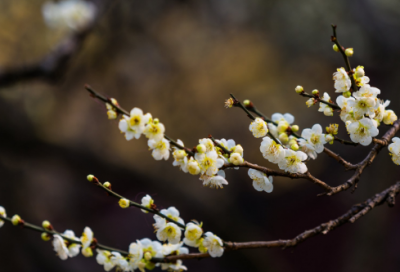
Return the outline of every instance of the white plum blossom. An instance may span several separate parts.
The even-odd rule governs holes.
[[[199,161],[197,161],[191,157],[188,161],[187,166],[188,172],[193,175],[196,175],[200,173],[201,171],[200,166],[198,162]]]
[[[294,121],[294,116],[289,113],[282,114],[278,113],[274,113],[271,117],[272,121],[276,123],[278,123],[282,121],[284,121],[288,123],[290,126]]]
[[[148,145],[149,147],[152,151],[152,155],[155,160],[161,160],[163,159],[168,160],[168,159],[170,155],[170,150],[169,152],[170,145],[169,141],[163,138],[159,140],[149,139],[148,141]]]
[[[161,263],[161,269],[163,270],[167,270],[177,272],[186,271],[187,269],[187,267],[183,265],[182,264],[182,260],[177,260],[176,263]]]
[[[351,81],[345,69],[343,68],[339,68],[333,75],[333,80],[335,81],[334,86],[336,90],[336,91],[334,92],[339,93],[345,92],[349,90],[351,86]]]
[[[162,250],[163,248],[161,244],[157,241],[151,241],[150,239],[146,238],[144,238],[139,241],[142,246],[143,253],[143,257],[147,260],[149,260],[152,258],[161,258],[163,257]]]
[[[228,183],[226,179],[225,178],[225,173],[223,170],[219,170],[217,173],[217,175],[210,176],[206,175],[202,175],[199,179],[203,181],[203,186],[207,186],[211,188],[217,188],[215,189],[222,188],[223,188],[223,185],[228,185]]]
[[[173,155],[174,159],[173,164],[173,166],[180,166],[180,168],[183,172],[187,173],[188,172],[187,165],[188,162],[187,155],[186,151],[178,148],[177,147],[173,147],[174,150]],[[182,141],[178,139],[177,142],[179,145],[184,146],[184,145]]]
[[[244,160],[240,154],[233,152],[235,153],[231,153],[229,160],[232,164],[237,165],[243,164]]]
[[[386,125],[393,125],[394,122],[398,119],[396,114],[395,114],[393,110],[386,110],[384,114],[383,121]]]
[[[280,137],[279,136],[278,130],[276,126],[272,123],[268,123],[268,128],[270,133],[276,138]]]
[[[365,84],[367,85],[363,85],[358,91],[353,93],[354,97],[366,97],[377,98],[377,96],[382,92],[377,88],[369,86],[371,85]]]
[[[70,258],[74,257],[78,255],[80,251],[81,245],[79,244],[68,242],[68,247],[67,245],[68,251],[68,255]],[[80,239],[76,237],[73,231],[71,230],[67,230],[62,234],[66,237],[69,238],[78,242],[80,242]]]
[[[224,139],[218,140],[215,141],[229,151],[233,151],[233,150],[236,146],[235,141],[231,139],[227,140],[223,138]]]
[[[88,227],[85,227],[81,237],[80,240],[82,244],[82,253],[91,245],[93,238],[93,234],[92,230]]]
[[[109,271],[115,267],[114,261],[113,263],[111,259],[112,255],[111,252],[104,250],[97,249],[97,254],[96,259],[97,263],[104,266],[105,271]]]
[[[249,129],[253,134],[253,136],[257,138],[264,137],[268,132],[268,130],[267,125],[265,121],[258,117],[253,121],[252,121],[249,127]]]
[[[0,206],[0,215],[3,217],[7,217],[6,212],[6,211],[3,206]],[[4,221],[0,219],[0,226],[1,228],[4,224]]]
[[[121,270],[124,271],[131,271],[130,267],[129,269],[129,264],[125,257],[123,256],[118,252],[112,251],[111,254],[110,258],[111,262]]]
[[[307,107],[311,107],[311,106],[315,105],[316,101],[314,98],[311,98],[307,100],[306,103]]]
[[[52,28],[57,28],[61,29],[69,27],[73,30],[79,30],[83,28],[88,24],[93,21],[96,12],[96,8],[94,4],[90,2],[79,0],[63,0],[65,1],[53,2],[46,2],[42,7],[42,13],[45,21],[48,26]]]
[[[352,97],[347,98],[341,95],[337,97],[336,101],[339,107],[341,108],[340,117],[343,122],[350,121],[355,121],[353,111],[353,106],[355,102],[355,99]]]
[[[181,217],[180,219],[180,214],[178,210],[174,207],[170,207],[167,209],[162,209],[160,212],[169,218],[183,225],[185,224],[183,219]],[[159,217],[158,215],[154,215],[154,218]]]
[[[174,223],[171,222],[167,223],[163,226],[157,230],[157,239],[159,239],[161,241],[167,241],[172,244],[176,244],[180,241],[182,233],[181,229]]]
[[[202,237],[203,231],[201,227],[195,223],[189,222],[186,226],[184,235],[185,237],[183,240],[184,243],[189,246],[194,247],[198,247],[199,245],[198,243],[201,237]]]
[[[326,144],[326,140],[325,135],[321,132],[323,131],[321,125],[317,124],[316,124],[311,128],[313,129],[304,129],[302,132],[301,137],[305,139],[300,138],[298,141],[301,147],[305,146],[307,151],[306,153],[312,158],[315,159],[317,155],[315,154],[323,152],[324,148],[324,144]]]
[[[205,153],[197,153],[195,154],[195,158],[197,161],[199,165],[202,174],[204,174],[208,176],[212,176],[216,174],[217,173],[219,168],[221,168],[224,164],[224,160],[218,157],[217,151],[213,150],[214,151],[209,151]]]
[[[388,100],[384,102],[383,101],[378,99],[378,106],[376,110],[375,111],[375,118],[374,118],[378,123],[382,121],[384,117],[387,105],[388,107],[390,103],[390,101]]]
[[[396,165],[400,165],[400,139],[399,137],[395,137],[392,139],[393,143],[391,143],[388,147],[390,154],[392,158],[392,160]]]
[[[364,115],[368,115],[371,119],[375,117],[375,110],[376,110],[378,106],[377,99],[373,97],[367,96],[362,96],[362,94],[358,92],[353,93],[353,94],[355,98],[355,101],[350,104],[352,106],[355,120],[358,120],[364,117]]]
[[[318,110],[319,112],[323,112],[325,116],[333,116],[333,108],[328,105],[324,103],[320,102],[320,108]],[[326,91],[321,99],[322,100],[326,102],[330,102],[331,99],[328,93]]]
[[[131,110],[130,115],[131,116],[124,115],[122,119],[120,120],[119,125],[119,129],[124,133],[127,140],[130,140],[134,138],[139,139],[141,135],[144,131],[145,130],[145,126],[151,119],[152,118],[150,113],[143,115],[143,111],[140,109],[135,107]]]
[[[264,137],[260,147],[260,150],[264,158],[273,163],[277,163],[279,162],[281,158],[281,154],[283,151],[283,147],[275,142],[275,141],[268,137]]]
[[[285,171],[292,173],[303,173],[307,172],[307,167],[302,161],[306,160],[307,156],[304,152],[300,151],[294,151],[290,149],[285,149],[281,154],[281,159],[278,163],[279,168]]]
[[[52,242],[54,250],[60,258],[61,260],[65,260],[67,259],[69,255],[69,251],[63,239],[60,235],[54,235],[53,238],[53,242]]]
[[[164,135],[165,129],[164,125],[158,121],[158,119],[151,120],[151,117],[150,120],[145,127],[143,134],[149,139],[151,139],[155,141],[159,141],[159,140],[163,139]]]
[[[205,235],[205,237],[203,241],[203,246],[207,248],[209,253],[211,257],[220,257],[222,256],[224,251],[223,244],[222,240],[211,232],[206,232]]]
[[[347,124],[347,129],[350,134],[350,137],[353,142],[358,143],[365,146],[369,145],[372,141],[372,137],[374,137],[378,135],[379,134],[379,130],[377,128],[377,122],[374,120],[369,119],[371,118],[365,118],[365,117],[360,120],[354,122],[348,125]]]
[[[154,204],[154,200],[152,199],[150,195],[147,194],[147,195],[142,198],[141,201],[141,205],[147,208],[151,209],[153,204]],[[147,213],[149,212],[147,211],[142,209],[142,212]]]
[[[172,254],[178,255],[183,254],[187,254],[189,253],[189,249],[185,247],[183,247],[183,242],[180,242],[176,244],[164,244],[162,249],[162,253],[164,256]]]
[[[268,178],[266,174],[260,171],[253,169],[249,169],[248,174],[253,181],[253,187],[258,191],[264,191],[268,193],[272,192],[273,190],[273,186],[272,181],[273,183],[273,177],[271,176]]]
[[[129,254],[128,258],[129,266],[132,270],[134,270],[138,268],[139,264],[143,257],[143,249],[142,245],[140,241],[137,241],[137,243],[131,243],[129,247]]]
[[[204,139],[199,140],[199,144],[203,144],[206,148],[206,149],[205,153],[206,152],[214,151],[214,144],[211,139],[207,138],[202,138]]]

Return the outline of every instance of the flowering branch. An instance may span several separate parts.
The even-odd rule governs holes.
[[[82,243],[80,240],[72,239],[69,237],[52,229],[44,228],[27,222],[21,219],[17,222],[17,225],[22,227],[28,229],[43,233],[46,233],[50,235],[58,235],[62,237],[65,240],[71,243],[72,244],[77,244],[82,245]],[[115,251],[120,253],[125,256],[129,255],[129,253],[125,251],[100,244],[96,242],[92,243],[91,247],[109,251]],[[13,219],[2,215],[0,213],[0,219],[11,223],[14,224]]]
[[[91,183],[92,183],[96,185],[100,188],[104,190],[110,195],[118,199],[128,200],[129,202],[129,206],[133,206],[141,209],[153,214],[156,214],[161,217],[179,226],[180,228],[185,229],[185,225],[180,223],[175,220],[172,219],[159,211],[154,204],[149,208],[145,206],[139,204],[133,201],[127,199],[111,190],[111,185],[110,183],[108,187],[107,184],[101,184],[97,178],[89,174],[88,179]]]
[[[337,26],[336,25],[332,25],[333,32],[333,36],[331,37],[331,41],[336,44],[336,45],[343,57],[346,65],[347,71],[350,75],[351,85],[353,92],[356,92],[357,90],[356,84],[354,78],[351,76],[353,72],[351,68],[349,59],[345,52],[344,48],[341,46],[337,38],[336,30]]]
[[[321,224],[314,228],[303,232],[296,236],[295,238],[286,240],[265,241],[243,242],[225,242],[225,250],[233,250],[255,248],[267,248],[280,247],[284,249],[288,247],[293,247],[306,240],[314,236],[321,234],[326,234],[330,231],[333,230],[342,225],[349,222],[353,223],[362,216],[365,215],[375,207],[384,204],[386,201],[391,208],[395,203],[394,198],[400,191],[400,182],[397,183],[371,198],[359,204],[353,205],[351,209],[341,216],[337,218]],[[210,255],[206,253],[197,253],[193,254],[186,254],[174,256],[168,256],[161,260],[164,262],[171,262],[180,259],[182,260],[187,259],[198,259],[210,257]]]
[[[328,105],[334,109],[340,110],[341,108],[337,105],[333,103],[326,101],[322,99],[321,99],[319,95],[311,95],[303,91],[304,92],[299,93],[301,96],[306,97],[312,98],[317,102],[323,103],[327,105]]]
[[[131,114],[130,113],[121,107],[111,99],[104,96],[97,92],[89,85],[85,85],[85,88],[90,94],[93,98],[96,98],[107,104],[111,104],[117,113],[129,116]],[[178,148],[182,150],[185,150],[189,155],[194,156],[194,152],[189,149],[184,147],[178,143],[168,136],[164,134],[164,138],[168,140],[171,144]]]

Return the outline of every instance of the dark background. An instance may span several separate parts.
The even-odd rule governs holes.
[[[172,160],[159,162],[152,158],[144,138],[127,142],[118,130],[118,122],[107,120],[104,105],[90,98],[82,87],[87,82],[100,92],[115,98],[127,109],[139,107],[162,120],[169,136],[183,140],[190,147],[209,134],[217,138],[233,139],[244,147],[245,159],[258,164],[277,168],[263,159],[259,151],[260,139],[255,139],[248,130],[249,120],[239,109],[224,109],[223,102],[233,93],[242,100],[251,99],[267,115],[290,112],[301,129],[320,123],[324,127],[334,122],[339,123],[340,137],[347,138],[344,125],[338,117],[326,117],[317,112],[318,106],[306,108],[305,99],[295,94],[294,87],[301,84],[308,91],[317,88],[321,93],[327,91],[336,100],[331,73],[344,65],[341,55],[333,51],[330,40],[332,23],[337,24],[339,41],[346,47],[354,47],[355,55],[351,59],[352,66],[363,65],[372,85],[381,89],[380,98],[392,100],[389,108],[399,113],[400,3],[394,0],[376,1],[304,1],[214,0],[168,1],[115,0],[73,59],[60,79],[52,83],[39,80],[20,83],[0,90],[0,205],[5,207],[9,216],[17,213],[26,221],[38,224],[48,218],[58,231],[72,229],[79,236],[85,226],[90,226],[101,243],[127,250],[130,243],[146,237],[155,240],[152,217],[135,209],[121,210],[115,200],[85,180],[88,174],[94,174],[102,181],[111,181],[114,190],[138,202],[146,194],[151,194],[160,208],[177,207],[186,223],[191,219],[203,220],[205,230],[214,232],[227,241],[246,241],[288,239],[321,223],[340,216],[354,204],[363,201],[393,184],[399,178],[399,166],[393,165],[385,147],[372,166],[366,169],[354,195],[349,191],[330,197],[316,197],[322,189],[305,180],[274,179],[274,191],[270,194],[255,191],[245,169],[227,171],[228,186],[221,190],[213,190],[202,186],[197,177],[182,173],[172,165]],[[295,248],[281,249],[252,249],[225,253],[222,258],[184,261],[191,271],[400,271],[399,205],[394,208],[380,207],[353,224],[347,224],[332,232],[309,239]],[[67,35],[46,27],[41,16],[41,0],[1,0],[0,5],[0,67],[17,67],[39,60]],[[6,224],[0,231],[0,271],[104,271],[94,260],[81,256],[63,261],[56,257],[50,242],[42,242],[39,234]],[[306,165],[314,175],[332,185],[341,184],[352,175],[324,153]],[[371,147],[346,147],[336,143],[330,148],[353,163],[360,162]],[[388,126],[380,126],[381,136]]]

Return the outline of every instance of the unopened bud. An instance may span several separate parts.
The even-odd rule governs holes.
[[[159,120],[160,119],[157,118],[153,119],[153,123],[156,124],[160,123],[159,122]]]
[[[291,125],[291,129],[294,133],[295,132],[299,131],[299,126],[297,125],[293,125],[292,127]]]
[[[284,132],[288,129],[289,125],[286,121],[280,121],[278,124],[278,128],[277,126],[278,132]]]
[[[312,91],[313,96],[314,95],[318,95],[319,93],[320,92],[316,89]]]
[[[117,118],[117,113],[113,110],[109,110],[107,111],[108,119],[112,120]]]
[[[48,233],[44,232],[41,234],[41,239],[44,241],[48,241],[52,238],[51,237]]]
[[[328,133],[325,137],[325,140],[330,143],[333,143],[334,138],[333,135],[329,134]]]
[[[363,68],[365,67],[362,66],[358,66],[355,70],[355,74],[354,74],[356,78],[361,78],[365,76],[365,72]]]
[[[103,183],[103,186],[106,188],[111,189],[111,183],[107,181]]]
[[[119,203],[120,207],[123,208],[128,208],[130,205],[130,201],[128,199],[122,198],[121,198],[118,203]]]
[[[93,252],[91,248],[90,247],[86,247],[88,248],[82,249],[82,255],[86,257],[91,257],[93,256]]]
[[[279,135],[279,139],[282,143],[283,144],[289,143],[288,142],[289,139],[287,134],[286,133],[282,133]]]
[[[243,105],[245,106],[249,106],[251,102],[249,102],[251,101],[247,99],[243,101]]]
[[[19,225],[22,221],[21,220],[20,216],[16,214],[17,215],[14,215],[11,219],[12,224],[15,226]]]
[[[339,49],[337,45],[335,44],[333,45],[333,49],[335,52],[339,52]]]
[[[298,85],[295,89],[296,93],[300,94],[301,93],[304,91],[303,87],[299,85],[299,87]]]
[[[299,150],[299,147],[297,143],[291,145],[291,149],[295,151]]]
[[[345,91],[347,92],[343,92],[343,96],[347,98],[351,97],[351,92],[349,91]]]
[[[198,144],[196,148],[198,153],[205,153],[207,149],[206,150],[206,146],[203,144]]]
[[[93,181],[94,177],[94,175],[88,175],[87,178],[88,181],[91,182]]]
[[[180,160],[184,159],[184,156],[185,158],[187,154],[186,153],[184,150],[178,150],[174,152],[174,155],[175,159]]]
[[[309,107],[313,106],[315,103],[315,102],[314,98],[311,98],[306,101],[306,105]]]
[[[353,56],[354,52],[353,48],[347,48],[345,51],[346,56],[350,57]]]
[[[242,146],[239,144],[237,145],[233,148],[233,152],[239,153],[242,157],[243,155],[243,151],[244,151]]]
[[[51,229],[51,223],[47,220],[46,220],[42,222],[42,227],[45,229]]]
[[[144,259],[148,261],[152,259],[152,254],[151,253],[147,251],[144,255]]]
[[[244,161],[242,157],[239,153],[231,153],[230,158],[230,162],[235,165],[239,165],[243,163]]]

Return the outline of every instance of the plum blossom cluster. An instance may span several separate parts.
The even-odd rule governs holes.
[[[74,30],[79,30],[83,28],[93,21],[96,14],[96,9],[95,5],[91,2],[80,0],[64,0],[57,2],[45,2],[42,7],[42,13],[46,24],[51,28],[64,29],[68,28]]]
[[[372,142],[372,138],[379,134],[378,128],[382,122],[387,125],[392,125],[397,119],[396,114],[391,110],[385,109],[389,106],[390,101],[383,101],[377,97],[381,92],[379,89],[368,84],[371,80],[365,75],[364,66],[359,66],[348,73],[344,68],[337,69],[333,76],[335,92],[341,94],[336,99],[337,106],[340,111],[340,118],[345,123],[347,131],[350,135],[351,140],[356,143],[366,146]],[[313,96],[305,103],[309,106],[313,105],[319,99],[325,102],[334,103],[326,92],[323,97],[319,98],[319,92],[312,91]],[[333,109],[331,105],[327,103],[320,102],[320,110],[327,116],[333,116]],[[352,78],[357,86],[352,87]],[[299,85],[295,92],[302,93],[302,87],[300,92],[298,91]]]
[[[155,160],[169,160],[171,150],[174,161],[173,166],[179,167],[181,171],[195,175],[200,175],[200,180],[202,180],[204,186],[208,186],[212,188],[221,188],[228,183],[225,177],[225,172],[221,169],[225,163],[231,163],[238,165],[244,163],[243,154],[243,149],[241,145],[236,145],[235,141],[231,139],[212,140],[208,138],[199,139],[199,144],[192,150],[185,148],[183,142],[178,139],[175,145],[171,147],[171,141],[166,138],[164,125],[156,118],[153,119],[151,113],[143,114],[142,110],[138,108],[133,108],[130,112],[130,116],[124,115],[119,122],[119,128],[121,132],[125,134],[125,137],[128,141],[134,138],[139,139],[143,133],[148,139],[148,145]],[[108,112],[107,113],[110,119],[115,119],[117,114],[113,106],[118,104],[114,98],[112,101],[113,105],[108,103],[106,104]]]

